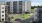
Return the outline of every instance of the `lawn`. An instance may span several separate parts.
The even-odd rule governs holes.
[[[23,20],[27,19],[28,17],[29,19],[31,15],[29,14],[24,14],[22,18],[23,18]]]

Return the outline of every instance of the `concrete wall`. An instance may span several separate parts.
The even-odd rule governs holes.
[[[14,13],[13,12],[13,1],[11,1],[10,4],[10,12]]]
[[[0,21],[1,19],[1,4],[0,6]]]
[[[25,12],[30,12],[31,10],[31,2],[25,1]]]

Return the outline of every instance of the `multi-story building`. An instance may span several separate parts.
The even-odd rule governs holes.
[[[34,11],[34,21],[38,21],[38,11],[39,11],[37,6],[36,8],[35,6]]]
[[[29,1],[30,2],[26,1],[10,1],[10,5],[9,9],[10,13],[16,13],[14,14],[20,13],[18,14],[28,12],[30,13],[31,9],[31,2]],[[8,4],[8,3],[7,2],[7,4]]]
[[[34,21],[36,21],[40,23],[42,23],[42,7],[35,7],[35,10],[34,15],[35,13],[34,17]]]
[[[38,11],[39,17],[38,15],[39,20],[39,23],[42,23],[42,7],[40,8],[39,9],[39,13]]]
[[[5,21],[5,2],[0,2],[0,21]]]

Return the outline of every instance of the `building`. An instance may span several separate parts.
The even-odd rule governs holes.
[[[31,2],[29,1],[30,2],[26,1],[12,1],[8,2],[8,3],[6,2],[8,4],[9,3],[9,7],[10,8],[8,8],[10,13],[17,14],[26,13],[24,12],[29,12],[30,14],[31,8]]]
[[[38,21],[38,8],[36,6],[34,9],[34,21]]]
[[[5,2],[0,2],[0,21],[5,21]]]
[[[39,19],[39,23],[42,23],[42,7],[40,8],[39,9],[39,13],[38,11],[39,17],[38,15]]]
[[[34,21],[36,21],[40,23],[42,23],[42,7],[35,7],[35,10],[34,15],[35,13],[34,17]]]

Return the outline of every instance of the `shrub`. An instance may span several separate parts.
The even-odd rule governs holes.
[[[9,20],[10,20],[9,16],[8,19]]]
[[[14,18],[12,17],[11,17],[12,19]]]
[[[0,21],[1,23],[1,19]]]

